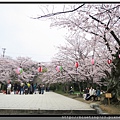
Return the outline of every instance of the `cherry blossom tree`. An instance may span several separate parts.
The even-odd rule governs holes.
[[[112,97],[111,102],[115,103],[116,102],[118,101],[117,96],[119,94],[117,94],[120,88],[120,76],[119,74],[120,70],[119,65],[120,67],[120,61],[119,56],[120,52],[119,47],[120,49],[120,41],[119,39],[120,35],[119,30],[120,24],[119,20],[120,20],[120,4],[116,4],[112,3],[114,4],[88,4],[68,5],[64,5],[62,10],[56,12],[54,8],[51,12],[52,13],[45,14],[35,18],[35,19],[48,18],[52,20],[52,22],[51,27],[55,26],[61,27],[65,29],[68,29],[69,34],[66,39],[69,44],[68,46],[64,46],[60,47],[59,58],[60,60],[64,61],[63,63],[68,65],[68,66],[64,66],[68,69],[69,68],[75,72],[72,68],[73,64],[77,59],[80,63],[80,67],[78,69],[79,76],[82,76],[83,79],[90,80],[93,82],[98,82],[96,81],[100,78],[104,78],[104,82],[107,83],[108,89],[107,87],[107,92],[108,92],[112,93]],[[91,65],[90,61],[91,61],[92,57],[95,61],[94,65]],[[108,64],[107,61],[108,59],[112,60],[112,63]],[[67,64],[68,60],[70,63],[69,65]],[[58,55],[57,58],[58,60]]]
[[[30,58],[18,57],[17,60],[12,59],[3,57],[1,57],[0,60],[0,67],[1,65],[0,70],[0,74],[1,72],[0,77],[0,81],[3,82],[8,82],[6,81],[11,80],[11,82],[16,81],[14,80],[28,81],[32,79],[33,81],[34,76],[38,73],[37,70],[37,62],[31,60]],[[18,67],[22,67],[23,71],[21,74],[19,74],[16,72],[17,68],[20,68]]]

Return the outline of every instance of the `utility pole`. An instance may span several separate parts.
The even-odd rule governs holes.
[[[4,58],[6,48],[2,48],[3,52],[3,56]]]

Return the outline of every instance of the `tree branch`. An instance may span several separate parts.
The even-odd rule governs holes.
[[[74,78],[67,72],[69,71],[66,71],[63,67],[64,72],[66,72],[70,77],[74,82]]]
[[[84,2],[82,5],[72,10],[60,12],[52,13],[41,16],[34,18],[30,17],[33,19],[38,19],[42,18],[49,17],[61,14],[66,13],[68,13],[73,12],[77,10],[86,4]]]
[[[107,25],[96,18],[90,15],[89,15],[91,18],[105,26],[106,29],[109,30],[110,30],[108,26]],[[113,30],[110,31],[111,34],[117,42],[120,47],[120,41],[115,34]],[[119,19],[120,19],[120,18],[119,17]]]

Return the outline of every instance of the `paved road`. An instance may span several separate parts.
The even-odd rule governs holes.
[[[85,114],[91,113],[91,114],[96,112],[91,112],[95,110],[91,108],[89,104],[78,101],[64,96],[53,92],[45,92],[43,95],[41,94],[24,95],[14,94],[7,95],[5,94],[0,94],[0,113],[1,113],[5,114],[5,110],[7,114],[8,113],[10,109],[13,113],[13,111],[21,110],[32,111],[39,111],[39,115],[40,113],[43,114],[49,113],[52,114],[54,110],[54,114],[59,114],[61,113],[57,111],[63,111],[63,113],[61,112],[62,114],[66,112],[65,111],[69,113],[71,111],[77,111],[80,115],[80,111],[89,111]],[[40,112],[43,111],[45,112]],[[52,112],[50,112],[51,110]],[[11,114],[10,112],[9,114]],[[47,111],[49,112],[46,112]],[[58,112],[55,112],[56,111]]]

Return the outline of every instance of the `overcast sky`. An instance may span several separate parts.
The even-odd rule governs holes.
[[[47,20],[37,20],[29,18],[32,17],[30,16],[34,17],[40,14],[41,14],[40,5],[38,4],[0,4],[0,49],[0,54],[3,55],[3,53],[2,48],[6,48],[5,55],[10,57],[15,58],[19,56],[24,57],[31,57],[32,60],[43,62],[47,62],[51,61],[51,59],[57,51],[56,47],[65,43],[65,37],[64,39],[65,33],[65,32],[63,29],[61,30],[57,28],[50,28],[50,24],[51,22]]]

